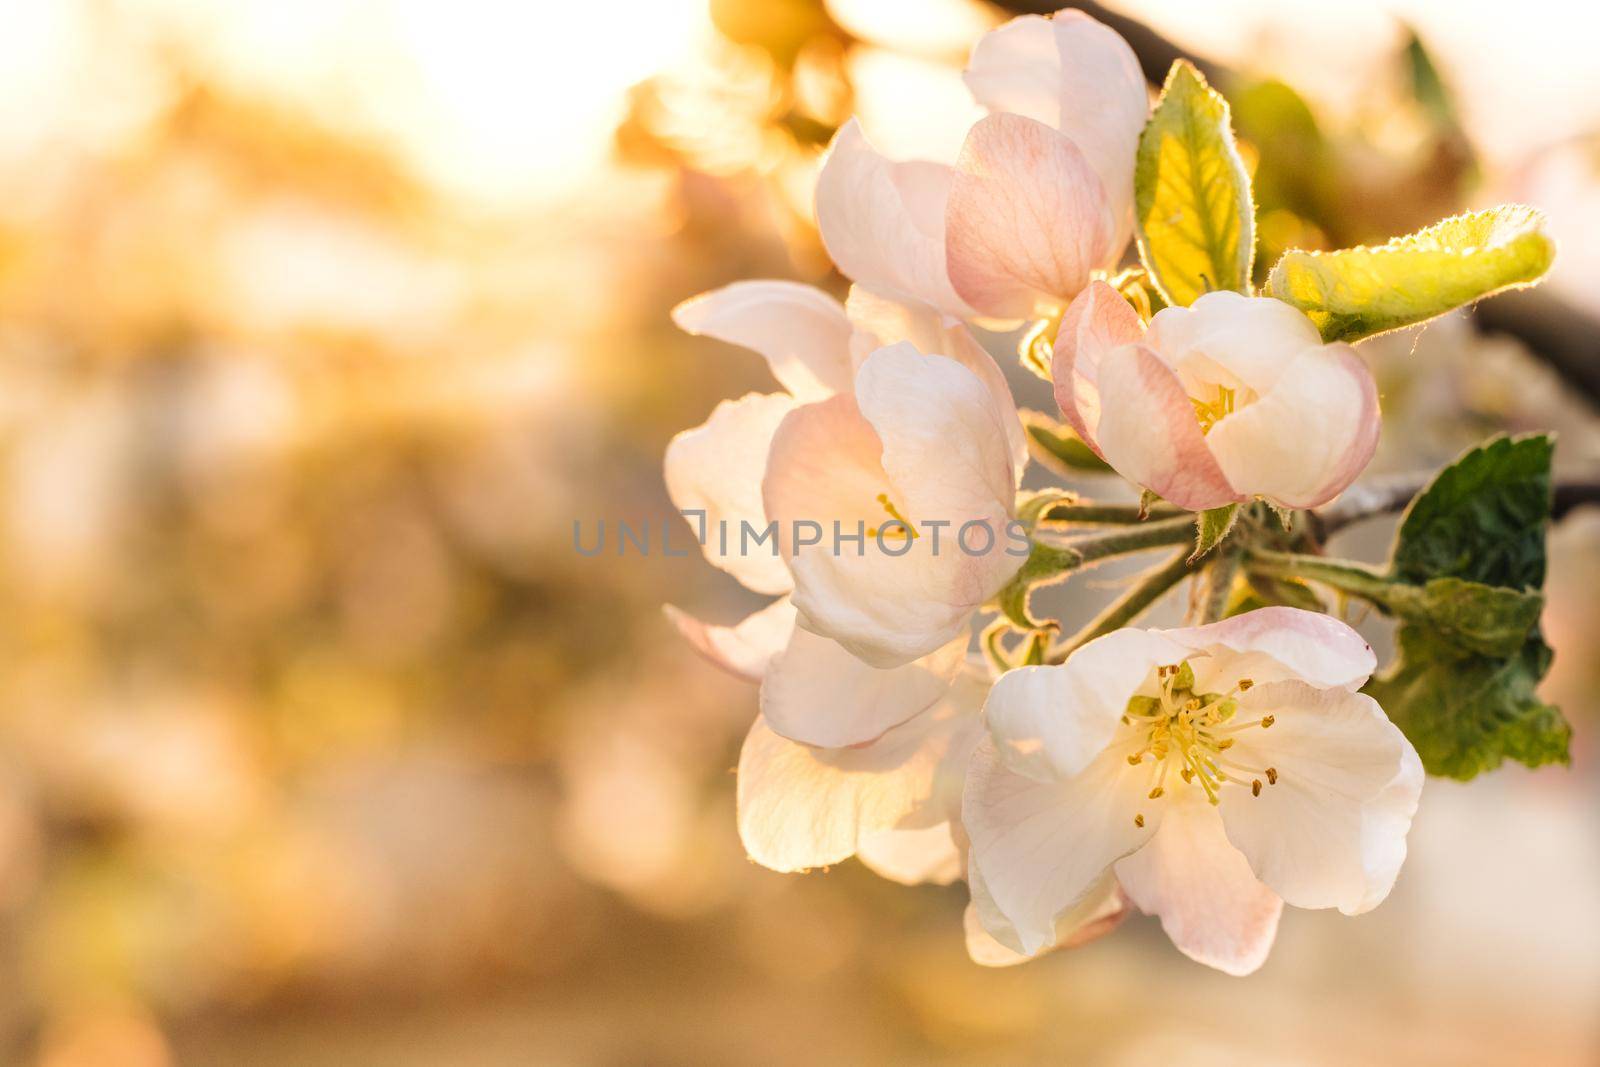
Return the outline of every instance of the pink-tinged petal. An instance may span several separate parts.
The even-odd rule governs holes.
[[[1297,679],[1319,688],[1360,689],[1376,668],[1375,652],[1359,633],[1343,622],[1323,613],[1282,606],[1273,606],[1250,611],[1206,626],[1158,631],[1162,635],[1193,650],[1210,652],[1220,669],[1236,677],[1222,679],[1223,691],[1240,675],[1257,683]],[[1225,658],[1217,654],[1221,649],[1236,655]],[[1241,662],[1237,657],[1250,657],[1250,662]]]
[[[1129,701],[1159,666],[1181,662],[1188,649],[1154,631],[1126,628],[1100,637],[1079,648],[1062,665],[1022,667],[1006,672],[993,684],[983,713],[996,749],[1010,770],[1041,780],[1073,777],[1099,757],[1115,733]]]
[[[1129,906],[1114,877],[1107,874],[1084,898],[1077,906],[1057,918],[1055,943],[1032,955],[1023,953],[1016,931],[998,910],[981,879],[969,874],[970,902],[964,913],[963,922],[968,954],[974,962],[984,966],[1003,967],[1025,962],[1044,952],[1078,946],[1101,937],[1115,929],[1129,913]]]
[[[885,537],[881,548],[869,530],[895,530],[878,496],[890,497],[915,524],[936,516],[910,513],[879,459],[883,446],[851,396],[843,395],[793,411],[775,435],[763,491],[767,512],[779,525],[780,544],[798,584],[793,597],[801,627],[835,640],[875,668],[898,667],[930,653],[968,632],[971,614],[998,589],[1010,572],[995,580],[996,563],[987,554],[973,555],[957,549],[957,527],[921,533],[906,546],[904,537]],[[1022,558],[1003,557],[1013,573]],[[971,540],[975,547],[983,546],[976,534]],[[1008,546],[1002,532],[996,542]],[[950,365],[942,357],[926,357]]]
[[[1288,681],[1254,687],[1240,699],[1239,721],[1271,713],[1275,721],[1270,728],[1239,732],[1229,758],[1240,766],[1272,768],[1278,780],[1254,796],[1242,787],[1226,786],[1219,809],[1229,840],[1245,855],[1257,877],[1293,906],[1308,908],[1336,907],[1346,914],[1359,914],[1379,904],[1391,889],[1406,854],[1406,836],[1419,801],[1424,774],[1415,750],[1372,698],[1340,689],[1317,689],[1300,682]]]
[[[759,542],[768,524],[761,491],[772,441],[783,420],[796,409],[795,400],[784,394],[751,394],[739,399],[720,403],[704,425],[677,434],[667,445],[664,460],[665,481],[672,503],[682,512],[704,512],[703,525],[698,517],[686,516],[697,537],[703,534],[702,549],[706,559],[757,593],[786,594],[793,584],[774,538]]]
[[[1237,976],[1251,974],[1266,960],[1275,936],[1284,901],[1255,877],[1245,856],[1228,841],[1219,813],[1196,788],[1176,789],[1159,803],[1167,805],[1160,830],[1145,847],[1119,861],[1114,870],[1124,890],[1141,912],[1159,916],[1164,930],[1179,950],[1198,962]]]
[[[986,926],[998,938],[1005,928],[1016,932],[1015,950],[1030,956],[1056,943],[1056,919],[1085,901],[1117,860],[1143,846],[1160,826],[1160,806],[1146,800],[1149,772],[1129,766],[1122,752],[1106,751],[1074,778],[1044,782],[1012,771],[987,736],[979,744],[969,765],[962,820],[970,839],[969,879],[976,870],[1004,925]],[[1135,815],[1143,813],[1144,826],[1135,825]]]
[[[889,478],[880,461],[882,445],[872,427],[862,415],[853,394],[841,394],[824,401],[795,408],[774,432],[761,492],[765,514],[778,523],[782,556],[792,561],[795,554],[796,523],[814,523],[829,529],[830,520],[838,519],[848,531],[858,520],[872,526],[887,518],[876,496],[889,488]]]
[[[816,187],[816,211],[820,235],[834,263],[852,280],[883,295],[904,301],[926,304],[959,318],[971,317],[972,311],[952,289],[945,265],[945,208],[953,172],[946,165],[928,162],[894,162],[872,148],[854,118],[839,129],[824,160]]]
[[[731,627],[705,623],[670,604],[662,606],[665,616],[695,650],[710,662],[733,675],[754,683],[760,683],[771,660],[788,645],[795,628],[795,611],[786,596],[775,601]]]
[[[1274,386],[1297,353],[1322,343],[1318,331],[1306,315],[1282,301],[1223,290],[1202,295],[1191,306],[1163,308],[1152,317],[1145,343],[1175,369],[1191,395],[1208,395],[1207,387],[1224,386],[1247,396],[1264,394]]]
[[[741,838],[752,860],[777,871],[797,871],[836,863],[856,853],[865,841],[874,840],[877,860],[886,857],[879,837],[887,831],[927,829],[948,821],[942,783],[951,761],[964,762],[979,730],[972,690],[957,685],[945,700],[869,745],[843,749],[821,749],[794,743],[773,732],[762,718],[757,719],[745,741],[738,769],[738,824]]]
[[[948,885],[960,878],[964,865],[963,853],[956,843],[951,823],[946,822],[927,827],[889,830],[864,836],[857,846],[857,859],[880,877],[905,885],[927,884]]]
[[[815,287],[787,281],[757,280],[740,281],[681,302],[672,312],[674,322],[688,333],[710,337],[755,351],[766,359],[777,380],[799,401],[812,401],[850,390],[854,378],[849,349],[852,328],[839,301]]]
[[[944,696],[964,665],[968,640],[965,634],[920,660],[889,669],[875,668],[857,658],[834,641],[796,627],[785,650],[771,659],[761,685],[760,704],[763,717],[773,731],[793,741],[820,747],[844,747],[870,742],[919,713]]]
[[[1117,226],[1099,177],[1077,145],[1050,127],[1021,116],[996,113],[975,123],[962,149],[948,202],[946,250],[950,281],[963,299],[983,314],[1009,319],[1022,318],[1065,306],[1086,286],[1092,270],[1110,266],[1121,252],[1114,244]]]
[[[846,464],[825,459],[841,446],[797,432],[800,426],[824,421],[801,410],[784,423],[776,439],[766,487],[768,512],[778,517],[839,516],[840,532],[863,540],[835,544],[830,523],[820,545],[801,549],[791,561],[800,627],[834,639],[875,667],[894,667],[920,657],[968,632],[971,615],[1005,585],[1026,557],[1026,544],[1009,525],[1015,482],[1007,440],[986,387],[970,370],[943,356],[920,356],[908,342],[877,351],[864,363],[856,382],[861,411],[881,443],[882,481],[875,486],[839,470]],[[796,491],[791,472],[809,464],[818,479],[831,479],[835,507],[820,511],[815,503],[823,491],[807,495]],[[890,505],[918,534],[910,539],[891,525]]]
[[[1148,90],[1141,68],[1129,45],[1113,30],[1079,11],[1062,11],[1048,19],[1030,15],[1015,20],[986,35],[975,46],[965,78],[975,98],[992,111],[1022,115],[1058,129],[1079,147],[1103,182],[1120,223],[1131,211],[1133,166],[1137,140],[1148,116]]]
[[[1096,438],[1101,406],[1098,378],[1101,360],[1110,351],[1139,341],[1144,333],[1144,327],[1133,307],[1106,282],[1096,280],[1090,283],[1069,306],[1062,318],[1054,345],[1051,371],[1056,401],[1069,425],[1098,453]]]
[[[1098,376],[1101,410],[1095,437],[1101,454],[1120,474],[1182,508],[1199,511],[1247,499],[1231,485],[1208,448],[1193,405],[1171,368],[1144,344],[1132,344],[1107,352],[1099,363]]]
[[[852,342],[852,355],[858,368],[876,349],[909,340],[924,355],[942,355],[955,360],[974,372],[989,390],[996,416],[1004,426],[1011,450],[1016,479],[1019,484],[1028,458],[1027,441],[1009,385],[996,362],[959,321],[924,306],[909,306],[883,298],[860,286],[853,286],[846,303],[847,313],[856,330]]]
[[[1369,463],[1377,443],[1380,421],[1376,387],[1368,368],[1349,345],[1337,344],[1307,348],[1291,359],[1274,386],[1257,401],[1216,423],[1206,439],[1228,481],[1244,493],[1261,496],[1284,507],[1307,508],[1324,504],[1348,486]]]

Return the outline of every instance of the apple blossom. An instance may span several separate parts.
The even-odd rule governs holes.
[[[993,113],[972,126],[957,162],[944,221],[948,275],[956,294],[984,315],[1005,319],[1057,313],[1088,284],[1092,271],[1116,268],[1131,235],[1135,151],[1149,111],[1147,84],[1130,47],[1114,31],[1078,11],[1063,11],[1048,19],[1033,15],[1015,19],[984,37],[974,49],[966,80],[975,97]]]
[[[1138,908],[1158,915],[1176,947],[1201,962],[1238,975],[1257,969],[1270,949],[1282,903],[1360,914],[1384,900],[1399,873],[1423,778],[1418,754],[1373,699],[1358,692],[1376,664],[1372,651],[1350,627],[1322,614],[1278,606],[1193,628],[1165,630],[1122,629],[1085,645],[1059,666],[1025,667],[1001,676],[984,707],[989,734],[975,752],[966,785],[962,819],[972,844],[970,863],[992,903],[985,926],[1008,948],[1029,956],[1055,943],[1057,920],[1103,892],[1109,873]]]
[[[1126,477],[1178,506],[1200,511],[1258,497],[1285,508],[1308,508],[1327,502],[1348,486],[1371,459],[1379,432],[1378,397],[1370,371],[1348,344],[1325,344],[1306,315],[1280,301],[1223,291],[1203,295],[1190,307],[1165,307],[1144,328],[1132,307],[1106,283],[1091,283],[1066,311],[1056,337],[1052,370],[1056,399],[1066,419],[1092,449]]]
[[[796,582],[792,598],[802,628],[830,637],[867,663],[883,668],[898,667],[965,637],[973,614],[1005,585],[1023,563],[1010,539],[1020,468],[1013,451],[1011,425],[1018,422],[1014,404],[955,358],[920,354],[910,341],[880,348],[866,359],[856,377],[855,393],[798,408],[784,419],[774,438],[762,491],[767,515],[779,522],[779,539]],[[802,520],[833,528],[833,537],[807,546],[794,536]],[[842,546],[839,534],[861,538],[853,552]]]
[[[1020,423],[1000,370],[960,324],[927,309],[911,309],[857,290],[845,306],[818,290],[788,281],[739,282],[683,303],[674,313],[680,327],[753,348],[765,357],[788,393],[754,394],[720,404],[705,424],[677,435],[667,448],[664,466],[669,495],[680,509],[704,512],[706,557],[756,593],[787,594],[793,585],[777,539],[747,543],[740,528],[765,531],[770,513],[761,495],[775,433],[788,416],[834,405],[836,388],[850,386],[858,364],[883,341],[899,341],[915,360],[918,345],[952,354],[935,358],[977,381],[999,450],[1018,471],[1027,456]],[[733,627],[712,626],[669,608],[669,618],[698,650],[729,671],[762,682],[761,703],[767,725],[787,738],[818,746],[853,745],[868,741],[937,701],[960,669],[967,642],[965,633],[951,632],[944,640],[896,664],[867,664],[829,638],[794,627],[795,611],[786,596]],[[802,509],[800,517],[815,522],[828,516]],[[730,529],[726,539],[709,531]]]

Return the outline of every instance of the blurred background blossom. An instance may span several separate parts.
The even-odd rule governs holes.
[[[1362,923],[1299,912],[1260,975],[1233,981],[1177,957],[1147,919],[1082,950],[1003,972],[971,966],[961,944],[962,889],[892,887],[850,863],[826,875],[776,876],[745,861],[734,830],[731,769],[755,693],[695,660],[660,618],[663,600],[732,620],[754,604],[698,558],[577,556],[571,524],[669,519],[658,464],[664,441],[724,398],[767,385],[758,360],[674,333],[666,313],[677,300],[742,276],[794,277],[838,288],[811,224],[810,191],[821,149],[850,112],[891,155],[949,158],[975,113],[958,73],[975,36],[1013,13],[1057,5],[969,0],[617,0],[596,4],[480,0],[5,0],[0,9],[0,832],[0,1061],[61,1067],[239,1065],[1029,1063],[1588,1064],[1600,1059],[1600,834],[1596,834],[1600,517],[1578,512],[1554,534],[1547,627],[1558,657],[1547,687],[1577,728],[1574,767],[1430,784],[1395,896]],[[1280,249],[1382,239],[1467,207],[1519,198],[1547,209],[1563,252],[1547,288],[1365,346],[1386,398],[1381,469],[1438,463],[1495,429],[1558,428],[1565,472],[1600,471],[1600,67],[1600,15],[1556,0],[1491,3],[1123,0],[1107,8],[1158,75],[1177,48],[1200,59],[1231,97],[1260,191],[1265,267]],[[1083,612],[1114,592],[1109,570],[1058,593]],[[1384,528],[1346,534],[1350,552],[1381,552]],[[1047,408],[1043,383],[1016,373],[1020,401]]]

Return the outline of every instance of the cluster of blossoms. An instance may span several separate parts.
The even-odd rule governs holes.
[[[1278,299],[1222,290],[1144,315],[1114,284],[1134,233],[1135,157],[1150,110],[1149,88],[1127,43],[1079,12],[1018,19],[984,36],[973,52],[965,80],[989,114],[972,127],[954,163],[893,161],[877,153],[854,121],[839,130],[817,180],[816,216],[828,253],[853,284],[843,304],[818,289],[785,281],[743,281],[689,300],[674,312],[681,328],[748,348],[765,358],[782,390],[728,401],[668,446],[664,473],[674,504],[716,523],[778,529],[777,553],[703,543],[709,561],[773,603],[733,626],[711,625],[669,608],[676,627],[708,658],[760,686],[759,712],[738,760],[738,826],[749,855],[779,872],[823,867],[853,856],[891,880],[968,883],[967,947],[979,963],[1008,964],[1109,931],[1133,908],[1158,917],[1178,949],[1234,975],[1254,971],[1268,954],[1283,903],[1359,914],[1382,901],[1397,877],[1424,776],[1416,751],[1362,687],[1376,667],[1372,649],[1347,625],[1319,612],[1272,605],[1174,630],[1122,628],[1022,667],[969,655],[974,624],[1025,566],[1004,535],[1020,521],[1027,437],[1002,371],[969,331],[1040,319],[1054,330],[1051,376],[1062,417],[1092,451],[1139,489],[1189,512],[1263,501],[1280,510],[1318,507],[1344,491],[1373,455],[1380,417],[1372,376],[1347,343],[1327,343],[1305,313]],[[790,532],[802,521],[896,539],[894,552],[798,542]],[[928,526],[991,529],[990,552],[938,552]]]

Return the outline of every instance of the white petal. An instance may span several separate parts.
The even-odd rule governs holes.
[[[950,799],[945,783],[952,763],[964,763],[979,730],[972,692],[958,685],[947,699],[869,745],[843,749],[820,749],[794,743],[776,734],[758,717],[744,743],[738,771],[738,821],[741,838],[752,859],[776,871],[797,871],[836,863],[855,853],[863,842],[892,829],[923,829],[948,822]]]
[[[1421,763],[1411,745],[1370,697],[1337,689],[1321,690],[1293,681],[1254,687],[1240,700],[1239,718],[1273,714],[1272,728],[1241,732],[1228,756],[1242,766],[1273,767],[1279,779],[1254,798],[1243,787],[1227,786],[1219,809],[1230,841],[1248,858],[1256,875],[1292,906],[1311,908],[1336,907],[1348,915],[1370,910],[1389,893],[1405,855],[1405,839],[1419,799],[1423,779]]]
[[[860,284],[891,298],[926,304],[958,317],[969,318],[973,311],[952,290],[945,267],[945,209],[952,173],[948,166],[927,162],[893,162],[881,155],[868,142],[854,118],[837,132],[819,173],[816,192],[817,221],[822,240],[841,272]]]
[[[730,574],[752,591],[771,594],[787,593],[793,584],[775,539],[762,544],[743,536],[746,525],[756,538],[766,530],[767,517],[762,498],[762,485],[770,448],[779,425],[796,406],[792,398],[783,394],[750,394],[738,400],[721,402],[704,425],[677,434],[668,444],[663,461],[668,494],[679,511],[705,511],[702,550],[709,562]],[[696,518],[688,517],[697,537],[702,531]]]
[[[906,885],[923,884],[949,885],[961,877],[964,857],[956,842],[951,824],[946,822],[928,827],[890,830],[864,836],[857,846],[857,859],[880,877]]]
[[[1121,752],[1105,752],[1075,778],[1045,782],[1016,773],[1005,764],[989,738],[981,740],[969,766],[962,821],[972,843],[968,873],[976,869],[1004,923],[1015,930],[1018,950],[1031,955],[1055,943],[1057,918],[1083,902],[1117,860],[1142,846],[1160,825],[1160,805],[1146,801],[1149,773],[1129,766]],[[1143,812],[1145,826],[1136,826],[1134,816]]]
[[[869,742],[932,705],[945,694],[965,663],[968,640],[965,634],[925,657],[897,668],[879,669],[864,663],[833,640],[796,628],[785,650],[771,660],[762,683],[760,698],[762,716],[773,731],[793,741],[821,747],[843,747]]]
[[[911,344],[901,343],[878,350],[864,362],[857,376],[856,393],[862,414],[873,427],[882,443],[882,463],[908,519],[961,519],[990,516],[997,507],[1008,516],[1017,482],[1007,434],[988,386],[973,372],[952,358],[920,355]]]
[[[850,390],[854,374],[849,355],[851,326],[839,301],[815,287],[787,281],[754,280],[737,282],[697,296],[678,305],[672,312],[674,322],[688,333],[708,336],[752,350],[766,358],[775,377],[796,399],[807,402]]]
[[[955,360],[976,374],[989,390],[997,419],[1004,425],[1011,451],[1016,478],[1019,485],[1028,457],[1027,440],[1010,387],[995,360],[959,321],[924,306],[908,306],[879,296],[860,286],[852,286],[846,305],[849,318],[856,329],[852,342],[852,353],[857,366],[879,348],[909,340],[924,355],[943,355]]]
[[[1204,294],[1188,307],[1167,307],[1152,317],[1146,342],[1177,370],[1192,395],[1205,383],[1263,394],[1273,387],[1295,355],[1310,347],[1321,345],[1321,336],[1306,314],[1275,298],[1248,297],[1230,290]]]
[[[1104,355],[1098,369],[1100,418],[1094,434],[1102,456],[1122,475],[1184,509],[1205,510],[1245,499],[1230,483],[1212,455],[1201,432],[1192,402],[1172,370],[1145,344],[1125,345]]]
[[[1060,665],[1023,667],[1003,673],[990,692],[984,715],[999,755],[1013,771],[1043,780],[1078,775],[1102,753],[1118,727],[1130,699],[1158,666],[1181,662],[1187,649],[1151,631],[1125,628],[1085,644]]]
[[[1209,652],[1217,662],[1219,691],[1226,691],[1240,677],[1248,677],[1256,683],[1297,679],[1319,688],[1360,689],[1376,668],[1376,657],[1370,645],[1351,627],[1330,615],[1296,608],[1276,606],[1254,610],[1206,626],[1158,631],[1167,638],[1195,650]],[[1224,651],[1252,659],[1246,662],[1220,655]],[[1206,669],[1204,664],[1196,664],[1197,672]],[[1271,663],[1260,662],[1263,656]]]
[[[1376,447],[1380,427],[1376,387],[1368,368],[1348,345],[1336,344],[1306,348],[1288,362],[1276,384],[1260,399],[1215,424],[1206,441],[1229,482],[1246,494],[1260,495],[1282,506],[1302,509],[1326,503],[1349,485],[1364,470]]]
[[[1061,130],[1082,150],[1106,187],[1118,218],[1128,215],[1132,199],[1132,173],[1137,140],[1148,115],[1148,89],[1137,59],[1128,45],[1114,30],[1078,11],[1061,11],[1048,20],[1032,15],[1017,19],[982,37],[973,52],[965,79],[977,100],[992,111],[1021,114]]]
[[[998,114],[981,119],[970,131],[957,163],[947,211],[947,259],[950,281],[962,298],[982,313],[1000,318],[1024,318],[1064,306],[1088,284],[1091,271],[1113,265],[1122,250],[1114,244],[1117,225],[1101,181],[1078,146],[1049,127],[1018,115]]]
[[[1196,788],[1181,788],[1156,803],[1167,804],[1160,829],[1146,846],[1116,863],[1117,878],[1134,904],[1147,914],[1160,915],[1163,928],[1178,949],[1196,961],[1234,975],[1252,974],[1264,962],[1274,940],[1283,901],[1255,877],[1246,858],[1227,839],[1219,813]]]
[[[983,966],[1002,967],[1025,962],[1053,949],[1076,947],[1112,931],[1128,914],[1128,905],[1114,878],[1109,873],[1084,898],[1080,904],[1058,917],[1055,943],[1032,955],[1023,953],[1017,933],[999,912],[981,879],[969,874],[970,902],[964,913],[963,922],[968,954],[973,961]]]
[[[664,613],[681,635],[707,660],[736,676],[755,683],[760,683],[770,661],[788,645],[795,628],[795,611],[786,596],[775,601],[731,627],[708,624],[671,605],[663,605]]]

